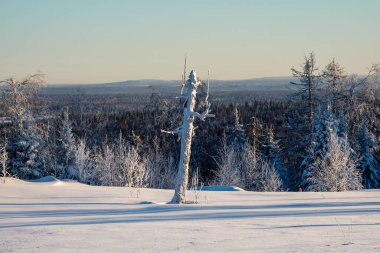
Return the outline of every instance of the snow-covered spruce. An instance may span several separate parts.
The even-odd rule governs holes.
[[[356,190],[361,189],[361,179],[360,174],[355,165],[356,160],[353,151],[349,145],[347,140],[346,134],[338,135],[338,122],[329,105],[326,110],[322,113],[320,107],[313,123],[312,144],[302,164],[305,168],[302,177],[302,184],[306,191],[337,191]]]
[[[40,133],[31,109],[31,105],[34,97],[43,83],[42,76],[38,74],[36,74],[19,81],[12,78],[0,82],[1,84],[5,84],[3,97],[11,123],[8,139],[8,143],[7,147],[9,171],[11,174],[21,178],[36,178],[44,176],[46,160],[43,151],[43,139]]]
[[[361,129],[359,140],[360,148],[359,167],[361,168],[363,180],[363,186],[368,189],[377,188],[380,186],[380,164],[373,155],[377,147],[378,148],[375,136],[369,132],[365,124],[363,122]]]
[[[281,179],[279,185],[283,184],[282,185],[283,188],[286,189],[289,187],[288,180],[288,176],[287,171],[283,163],[280,155],[280,151],[279,140],[275,140],[274,131],[271,125],[267,130],[264,137],[264,141],[262,145],[261,159],[267,162],[268,165],[263,164],[269,168],[276,170],[272,174],[276,174]],[[276,188],[279,189],[280,185]],[[271,170],[265,169],[267,171]],[[272,180],[271,178],[267,180]],[[276,177],[275,175],[272,177]]]
[[[56,152],[57,152],[56,158],[57,166],[57,173],[56,173],[59,178],[78,179],[78,171],[75,165],[76,141],[72,132],[72,127],[67,108],[63,113],[63,117],[60,128],[58,132],[58,143]]]

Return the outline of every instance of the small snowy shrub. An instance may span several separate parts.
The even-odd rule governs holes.
[[[279,175],[277,170],[273,164],[267,162],[262,160],[257,164],[258,170],[258,178],[254,181],[258,182],[256,184],[256,190],[259,191],[270,192],[274,192],[281,191],[282,189],[282,181],[280,176]]]
[[[92,171],[93,166],[92,165],[92,160],[90,156],[90,153],[87,147],[86,141],[84,139],[80,139],[74,152],[75,156],[75,167],[71,167],[71,168],[68,172],[67,170],[68,176],[68,177],[73,179],[77,179],[82,182],[93,184],[95,183],[94,180],[94,171]]]
[[[238,154],[236,149],[232,146],[228,146],[224,145],[219,151],[218,162],[218,170],[216,174],[215,184],[220,185],[236,186],[243,187],[244,181],[240,170],[242,166],[243,161]]]

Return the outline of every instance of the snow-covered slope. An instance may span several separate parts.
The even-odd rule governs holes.
[[[369,191],[334,193],[261,193],[241,191],[206,191],[198,192],[197,201],[201,204],[171,205],[163,204],[172,198],[173,191],[165,190],[141,189],[140,198],[136,198],[137,189],[89,186],[78,183],[47,178],[34,182],[27,182],[15,179],[7,179],[4,184],[0,177],[0,252],[380,252],[380,191]],[[195,192],[188,192],[188,200],[195,201]]]

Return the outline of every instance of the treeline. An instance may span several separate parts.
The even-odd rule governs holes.
[[[339,64],[333,61],[321,70],[317,69],[314,54],[307,55],[300,69],[292,69],[292,73],[300,81],[290,84],[295,87],[292,96],[284,100],[243,100],[239,103],[226,99],[214,101],[211,108],[216,117],[203,122],[199,120],[193,141],[191,158],[192,178],[199,170],[199,184],[236,185],[248,190],[267,191],[291,190],[326,191],[340,191],[380,187],[380,157],[379,148],[380,124],[380,103],[378,85],[378,67],[373,65],[366,76],[348,75]],[[180,124],[183,101],[166,98],[158,94],[152,94],[147,103],[135,110],[121,107],[117,100],[113,103],[108,100],[107,105],[88,110],[91,105],[87,99],[84,107],[79,95],[73,104],[62,101],[62,106],[50,106],[37,97],[42,80],[38,74],[19,81],[12,79],[3,81],[1,114],[8,116],[1,121],[0,154],[1,175],[13,176],[28,179],[51,175],[61,178],[75,179],[89,184],[102,185],[165,188],[173,188],[179,155],[179,136],[162,134],[161,130],[173,129]],[[200,102],[198,107],[205,107]]]

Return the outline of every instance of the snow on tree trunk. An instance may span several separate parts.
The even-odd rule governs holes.
[[[0,146],[0,166],[2,175],[4,179],[4,184],[5,182],[5,177],[7,177],[8,176],[7,167],[8,154],[6,148],[6,142]]]
[[[186,191],[188,186],[189,166],[190,159],[191,153],[191,148],[192,138],[194,134],[194,123],[195,117],[203,120],[207,117],[214,116],[209,114],[210,105],[208,101],[208,92],[206,98],[206,110],[201,114],[194,112],[194,108],[196,104],[196,100],[197,90],[203,83],[198,79],[195,71],[191,71],[187,83],[183,82],[182,87],[181,95],[183,95],[183,89],[186,88],[185,95],[184,93],[185,100],[183,112],[183,121],[180,127],[173,131],[161,131],[163,132],[172,134],[176,133],[180,134],[181,138],[181,144],[180,159],[178,167],[178,172],[175,187],[175,192],[173,197],[171,203],[177,203],[181,204],[186,202]]]
[[[186,106],[183,112],[183,123],[181,133],[181,145],[180,158],[176,183],[175,188],[175,193],[172,200],[173,203],[181,203],[185,202],[185,196],[186,190],[188,183],[189,165],[191,153],[191,149],[192,137],[194,133],[194,125],[193,127],[194,120],[194,116],[192,116],[192,112],[194,111],[194,107],[196,102],[197,86],[199,85],[194,71],[192,76],[190,73],[190,80],[191,84],[188,84],[186,98],[187,96]]]

